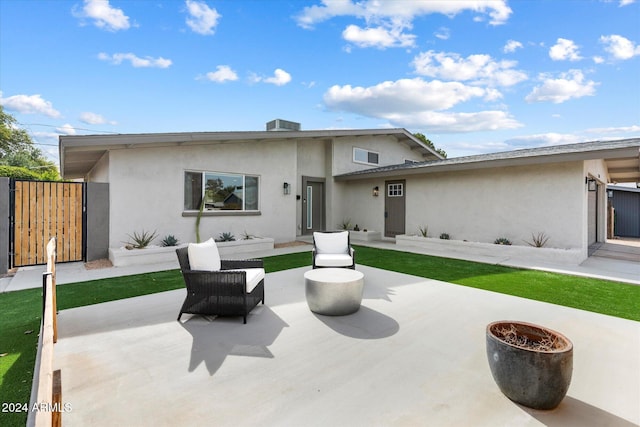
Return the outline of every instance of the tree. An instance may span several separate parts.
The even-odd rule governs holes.
[[[47,159],[39,148],[35,147],[28,133],[23,129],[19,128],[16,119],[11,115],[5,112],[2,106],[0,106],[0,165],[13,167],[24,168],[35,173],[39,180],[59,180],[60,178],[58,170],[54,162]]]
[[[32,142],[26,131],[18,128],[16,119],[9,114],[5,113],[3,108],[0,104],[0,160],[10,153],[24,146],[32,144]]]
[[[443,149],[437,148],[434,146],[433,142],[428,139],[424,134],[420,133],[414,133],[415,137],[423,142],[428,146],[438,153],[444,158],[447,158],[447,153]]]

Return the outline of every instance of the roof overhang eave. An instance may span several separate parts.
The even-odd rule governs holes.
[[[362,171],[335,176],[334,179],[338,181],[344,181],[403,176],[470,170],[541,164],[561,163],[566,162],[602,159],[606,161],[627,158],[637,158],[640,166],[640,147],[636,146],[619,148],[605,148],[601,150],[596,150],[524,156],[520,157],[473,160],[456,163],[455,158],[450,162],[446,160],[419,165],[400,165],[396,168],[386,169],[384,167],[367,171]]]

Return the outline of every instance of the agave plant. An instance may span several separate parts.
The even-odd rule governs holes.
[[[510,240],[504,237],[500,237],[494,241],[494,244],[503,245],[510,245],[512,244]]]
[[[234,235],[230,232],[225,232],[221,233],[216,241],[221,242],[235,241],[236,240]]]
[[[134,249],[141,249],[145,248],[157,237],[157,233],[155,230],[152,232],[143,231],[140,233],[134,231],[133,235],[128,235],[132,241],[128,243],[127,247],[131,246],[130,247]]]
[[[540,232],[536,234],[532,233],[532,240],[531,242],[527,241],[524,241],[527,243],[531,246],[537,247],[539,248],[544,247],[547,242],[548,242],[549,238],[544,232]]]
[[[175,236],[171,235],[167,235],[161,242],[161,246],[166,247],[178,246],[178,240]]]

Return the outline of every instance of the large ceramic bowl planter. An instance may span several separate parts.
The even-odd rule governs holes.
[[[567,392],[571,381],[573,364],[573,343],[567,338],[558,332],[536,325],[524,322],[508,321],[498,321],[489,324],[486,329],[486,346],[487,356],[493,378],[503,393],[511,400],[528,407],[536,409],[552,409],[559,405]]]

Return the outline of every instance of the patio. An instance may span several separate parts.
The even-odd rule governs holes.
[[[63,414],[64,426],[159,425],[281,426],[430,425],[438,426],[551,425],[574,426],[597,425],[630,426],[640,424],[640,323],[583,311],[358,265],[365,275],[363,307],[353,315],[338,317],[317,316],[308,310],[304,293],[303,268],[268,274],[265,282],[266,302],[251,313],[245,326],[240,318],[209,319],[184,315],[182,324],[175,321],[185,290],[179,290],[63,311],[59,315],[59,340],[55,348],[55,367],[62,369],[63,401],[72,405],[72,411]],[[485,353],[485,328],[489,321],[512,318],[537,323],[564,333],[574,342],[574,364],[572,384],[564,401],[554,411],[536,411],[515,404],[502,395],[490,374]]]

